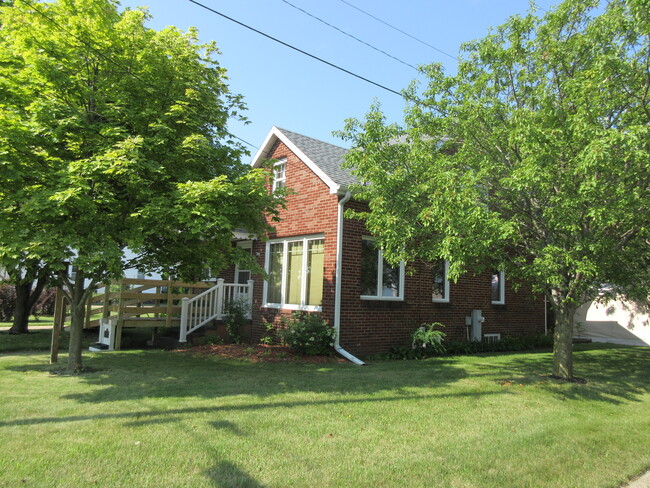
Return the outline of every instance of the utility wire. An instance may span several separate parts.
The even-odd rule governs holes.
[[[345,0],[340,0],[340,1],[370,17],[383,24],[409,37],[410,38],[419,42],[438,52],[458,61],[459,59],[455,56],[448,53],[418,38],[400,29],[360,8]]]
[[[71,32],[38,8],[37,8],[35,4],[29,0],[20,0],[32,8],[37,13],[57,28],[57,29],[73,38],[91,50],[100,57],[122,70],[127,74],[136,79],[153,90],[158,90],[158,86],[157,88],[141,78],[127,67],[108,56],[78,36]],[[225,130],[226,134],[242,142],[255,149],[258,149],[258,147],[235,135]]]
[[[404,61],[401,59],[388,53],[353,35],[337,27],[301,8],[295,5],[287,0],[281,0],[281,1],[299,11],[341,33],[369,47],[374,50],[383,54],[388,57],[393,59],[417,71],[418,69],[417,67]]]
[[[187,0],[190,2],[216,15],[220,16],[252,31],[302,54],[359,79],[396,95],[403,97],[401,93],[371,80],[312,54],[276,38],[222,13],[195,0]]]

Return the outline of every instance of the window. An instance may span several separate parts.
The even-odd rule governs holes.
[[[268,274],[268,279],[265,283],[265,303],[267,307],[309,310],[314,311],[321,311],[324,274],[324,239],[320,237],[306,237],[295,239],[268,242],[267,247],[266,270]]]
[[[448,271],[449,263],[445,260],[440,260],[433,265],[433,288],[432,301],[437,302],[449,302],[449,288]]]
[[[248,269],[240,269],[238,264],[235,267],[234,279],[235,277],[235,283],[240,284],[247,284],[251,277],[251,271]],[[236,243],[237,247],[242,249],[249,254],[252,254],[252,241],[240,241]]]
[[[372,239],[363,237],[362,242],[361,269],[361,299],[403,300],[404,265],[402,262],[398,267],[394,267],[385,261],[382,250],[376,246]]]
[[[491,277],[491,296],[492,304],[505,304],[505,277],[503,271],[493,271]]]
[[[484,334],[483,337],[483,342],[488,343],[495,343],[500,341],[502,336],[498,333],[490,333],[488,334]]]
[[[273,183],[272,190],[275,192],[277,188],[282,188],[286,186],[286,159],[283,159],[273,165]]]

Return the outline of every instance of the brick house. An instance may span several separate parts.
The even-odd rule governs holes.
[[[254,288],[252,319],[252,340],[258,340],[266,334],[266,324],[278,321],[282,315],[298,310],[320,313],[337,331],[337,351],[349,358],[388,351],[392,345],[409,345],[411,333],[421,324],[439,321],[446,325],[445,332],[449,340],[494,340],[504,335],[524,335],[545,333],[545,308],[543,298],[533,295],[525,285],[515,291],[502,272],[463,276],[455,284],[446,280],[446,263],[409,263],[409,273],[405,273],[404,265],[393,268],[385,262],[362,222],[345,218],[344,210],[350,208],[363,209],[364,203],[352,199],[348,187],[357,180],[345,169],[341,168],[346,149],[282,129],[273,127],[251,163],[256,167],[273,158],[274,186],[285,186],[296,192],[287,198],[287,205],[268,240],[238,240],[236,244],[249,250],[268,274],[268,280],[253,274]],[[250,271],[233,268],[223,277],[242,284],[252,277]],[[476,320],[471,327],[466,326],[473,312]]]

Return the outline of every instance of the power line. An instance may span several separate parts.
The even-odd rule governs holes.
[[[339,32],[369,47],[374,50],[383,54],[388,57],[393,59],[417,71],[418,69],[417,67],[410,64],[397,57],[390,54],[347,32],[337,27],[301,8],[293,4],[287,0],[281,0],[281,1],[299,11],[305,14]]]
[[[156,87],[141,78],[127,67],[108,56],[81,38],[72,33],[37,7],[34,3],[29,0],[21,0],[26,4],[32,8],[37,13],[44,18],[62,32],[73,38],[91,50],[100,57],[122,70],[127,74],[136,79],[150,88],[158,91],[158,87]],[[224,131],[227,135],[239,140],[244,143],[253,148],[258,150],[258,147],[235,135],[227,131]]]
[[[189,2],[201,7],[210,12],[220,16],[267,38],[320,62],[366,82],[399,96],[404,97],[401,93],[371,80],[328,61],[285,42],[224,14],[195,0],[188,0]]]
[[[458,58],[418,38],[402,30],[379,18],[367,12],[345,0],[339,0],[342,2],[366,15],[387,26],[409,37],[410,38],[419,42],[438,52],[458,61]]]

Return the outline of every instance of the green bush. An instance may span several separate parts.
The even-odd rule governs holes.
[[[0,322],[10,322],[12,319],[15,311],[16,303],[16,298],[15,289],[13,286],[6,284],[0,284]]]
[[[427,349],[422,348],[416,349],[412,347],[402,346],[393,347],[386,356],[389,359],[419,359],[429,357],[447,355],[468,355],[480,353],[499,352],[508,352],[527,351],[546,348],[551,348],[553,344],[553,336],[534,335],[530,336],[505,336],[499,341],[494,342],[462,341],[449,341],[444,344],[444,352],[440,353],[431,348]]]
[[[443,323],[437,322],[429,324],[425,324],[418,328],[412,335],[412,349],[420,350],[426,353],[440,355],[445,353],[445,346],[442,344],[443,338],[447,335],[440,330],[436,330],[436,327],[444,327]]]
[[[275,344],[277,341],[277,327],[272,323],[266,323],[265,326],[267,334],[260,339],[260,344],[269,345]]]
[[[241,328],[249,322],[247,316],[249,309],[248,299],[244,298],[238,298],[227,303],[225,310],[227,315],[224,319],[227,335],[228,333],[228,342],[238,344],[242,342]]]
[[[50,316],[54,315],[56,299],[56,288],[51,288],[43,290],[33,309],[33,315],[37,317],[42,315]]]
[[[214,335],[206,335],[197,339],[197,345],[216,345],[223,344],[223,340],[219,337]]]
[[[277,332],[284,344],[285,344],[296,353],[310,355],[327,355],[331,354],[334,343],[335,330],[326,323],[319,314],[309,314],[301,312],[295,312],[288,318],[283,318],[284,328],[278,330]]]

